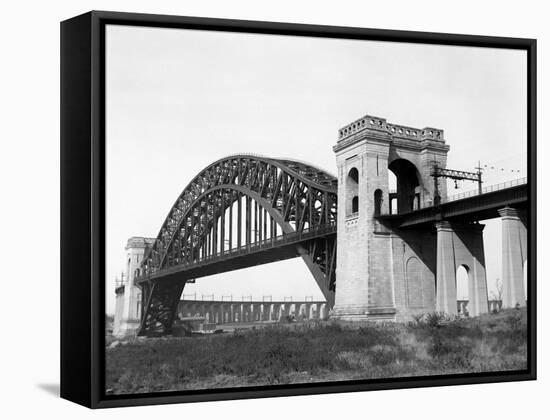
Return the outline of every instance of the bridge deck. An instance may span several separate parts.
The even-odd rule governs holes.
[[[188,280],[258,265],[299,257],[297,245],[322,237],[336,236],[336,225],[332,224],[310,230],[289,233],[226,251],[222,254],[217,254],[202,258],[196,261],[167,268],[141,276],[136,279],[138,284],[153,280]]]
[[[529,191],[528,184],[526,183],[506,188],[443,203],[438,206],[425,207],[418,210],[407,213],[394,215],[380,215],[379,219],[388,223],[392,226],[398,228],[416,228],[442,220],[447,220],[451,221],[459,219],[462,222],[468,222],[491,219],[499,217],[498,210],[504,207],[509,206],[521,209],[526,208],[528,201]]]

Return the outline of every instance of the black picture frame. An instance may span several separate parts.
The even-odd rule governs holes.
[[[536,40],[511,38],[312,25],[97,11],[92,11],[61,23],[61,280],[61,397],[92,408],[174,403],[375,390],[530,380],[536,379],[536,92]],[[528,263],[528,370],[516,372],[504,372],[358,381],[273,386],[131,395],[106,395],[104,390],[105,308],[105,30],[106,24],[211,30],[218,31],[384,41],[461,46],[519,49],[527,51],[527,118],[529,197],[528,243],[530,248]]]

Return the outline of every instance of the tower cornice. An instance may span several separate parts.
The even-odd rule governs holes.
[[[418,128],[390,123],[384,118],[367,115],[365,116],[345,126],[338,131],[338,139],[337,143],[333,148],[334,152],[337,152],[364,139],[387,142],[414,150],[421,150],[426,149],[448,152],[449,146],[445,144],[444,131],[433,127]]]

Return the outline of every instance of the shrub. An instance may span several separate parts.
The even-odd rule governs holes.
[[[425,314],[421,313],[423,314],[418,314],[412,315],[413,321],[414,321],[413,325],[421,325],[424,319],[425,315]]]
[[[432,313],[428,313],[425,318],[425,324],[432,328],[437,328],[441,327],[446,320],[446,315],[442,312],[434,312]]]
[[[517,312],[512,312],[505,318],[505,322],[509,329],[513,331],[517,331],[521,326],[522,322],[522,318],[521,313]]]

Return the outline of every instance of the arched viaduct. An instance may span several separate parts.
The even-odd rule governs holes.
[[[321,301],[297,301],[293,302],[289,301],[235,301],[189,300],[180,300],[177,308],[176,315],[179,319],[188,317],[199,316],[204,317],[209,322],[221,324],[284,321],[287,315],[292,316],[299,320],[327,319],[329,310],[327,302]]]

